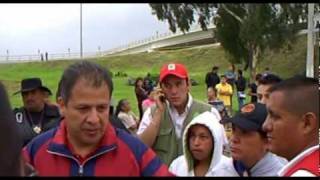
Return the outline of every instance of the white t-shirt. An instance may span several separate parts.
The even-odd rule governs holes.
[[[136,125],[138,123],[135,120],[133,115],[129,113],[121,112],[118,115],[118,117],[122,122],[127,129],[129,129],[131,127]]]

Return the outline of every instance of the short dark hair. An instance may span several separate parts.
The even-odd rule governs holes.
[[[256,81],[260,81],[260,80],[262,76],[262,75],[263,74],[259,73],[257,75],[256,73],[255,79]]]
[[[91,83],[91,86],[98,87],[102,86],[104,82],[105,83],[107,84],[110,93],[109,96],[111,99],[113,88],[113,83],[111,77],[110,71],[107,69],[95,63],[84,60],[79,62],[78,62],[71,65],[64,71],[60,81],[62,81],[58,83],[60,84],[60,95],[65,103],[67,104],[69,99],[71,95],[71,91],[76,83],[79,79],[85,79],[86,81]]]
[[[272,84],[270,85],[275,84],[280,82],[283,80],[280,77],[274,74],[264,74],[264,76],[263,74],[259,80],[258,79],[259,83],[260,84],[267,85]]]
[[[307,112],[314,112],[317,117],[319,120],[319,96],[318,83],[317,79],[313,78],[311,78],[299,75],[285,80],[269,88],[269,92],[272,93],[276,91],[280,91],[285,93],[283,93],[285,99],[283,103],[287,107],[285,107],[289,112],[301,115]]]
[[[213,66],[212,69],[212,71],[217,70],[220,68],[217,66]]]

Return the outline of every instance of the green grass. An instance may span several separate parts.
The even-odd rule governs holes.
[[[120,71],[125,72],[130,77],[143,77],[149,72],[152,74],[159,74],[160,67],[165,63],[170,62],[179,62],[185,64],[189,71],[190,77],[201,83],[197,86],[193,86],[190,93],[197,99],[202,100],[206,100],[206,86],[204,82],[205,74],[210,71],[213,65],[220,66],[219,73],[224,73],[228,66],[227,56],[221,47],[203,47],[205,48],[184,49],[180,49],[161,51],[157,51],[149,53],[142,53],[133,55],[129,55],[109,57],[104,57],[90,60],[98,63],[110,69],[114,74]],[[50,88],[55,95],[57,88],[57,84],[62,74],[64,68],[76,61],[64,60],[60,61],[37,62],[10,64],[0,64],[0,79],[5,85],[9,94],[12,107],[18,107],[22,105],[21,95],[12,96],[12,93],[16,91],[20,88],[20,80],[27,77],[40,77],[45,85]],[[258,66],[258,70],[262,70],[268,66],[274,72],[283,77],[288,77],[297,73],[301,73],[305,70],[306,47],[306,37],[302,36],[297,42],[290,51],[285,51],[281,50],[277,53],[268,52],[264,55],[264,59]],[[113,99],[117,101],[122,98],[126,98],[131,102],[134,112],[137,113],[136,99],[133,86],[127,86],[128,77],[113,77],[114,87]],[[234,110],[238,105],[236,96],[233,97]],[[55,96],[50,97],[54,102]],[[237,67],[243,67],[240,63]]]

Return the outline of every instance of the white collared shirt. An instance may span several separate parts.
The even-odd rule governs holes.
[[[190,109],[193,101],[193,99],[190,93],[188,95],[188,102],[186,106],[185,111],[181,114],[179,114],[177,110],[172,106],[169,105],[168,101],[166,101],[166,105],[169,111],[170,116],[173,121],[173,125],[174,125],[177,138],[180,139],[182,136],[182,132],[184,120],[185,120]],[[143,115],[139,128],[137,132],[138,135],[142,133],[148,127],[152,120],[151,110],[150,106],[145,112]],[[212,106],[211,111],[215,116],[216,116],[219,121],[221,120],[221,117],[218,111],[213,107]],[[227,139],[225,135],[224,145],[226,142],[227,144]]]

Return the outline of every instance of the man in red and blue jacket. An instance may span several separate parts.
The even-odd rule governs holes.
[[[35,167],[39,176],[82,176],[80,175],[89,176],[155,176],[162,175],[166,176],[170,175],[166,165],[162,163],[152,150],[135,138],[122,130],[113,128],[110,123],[106,128],[106,132],[99,148],[93,153],[85,158],[74,156],[72,151],[68,148],[70,145],[66,137],[66,130],[64,121],[62,121],[60,127],[51,130],[38,137],[24,148],[24,154],[28,162]]]
[[[110,100],[113,88],[112,80],[107,70],[99,65],[86,61],[81,61],[70,66],[65,70],[60,82],[61,88],[61,93],[58,101],[64,118],[61,122],[59,126],[40,135],[33,139],[23,150],[24,159],[33,166],[39,176],[172,176],[167,167],[156,155],[151,149],[144,144],[137,138],[119,129],[114,128],[109,121],[109,112]]]

